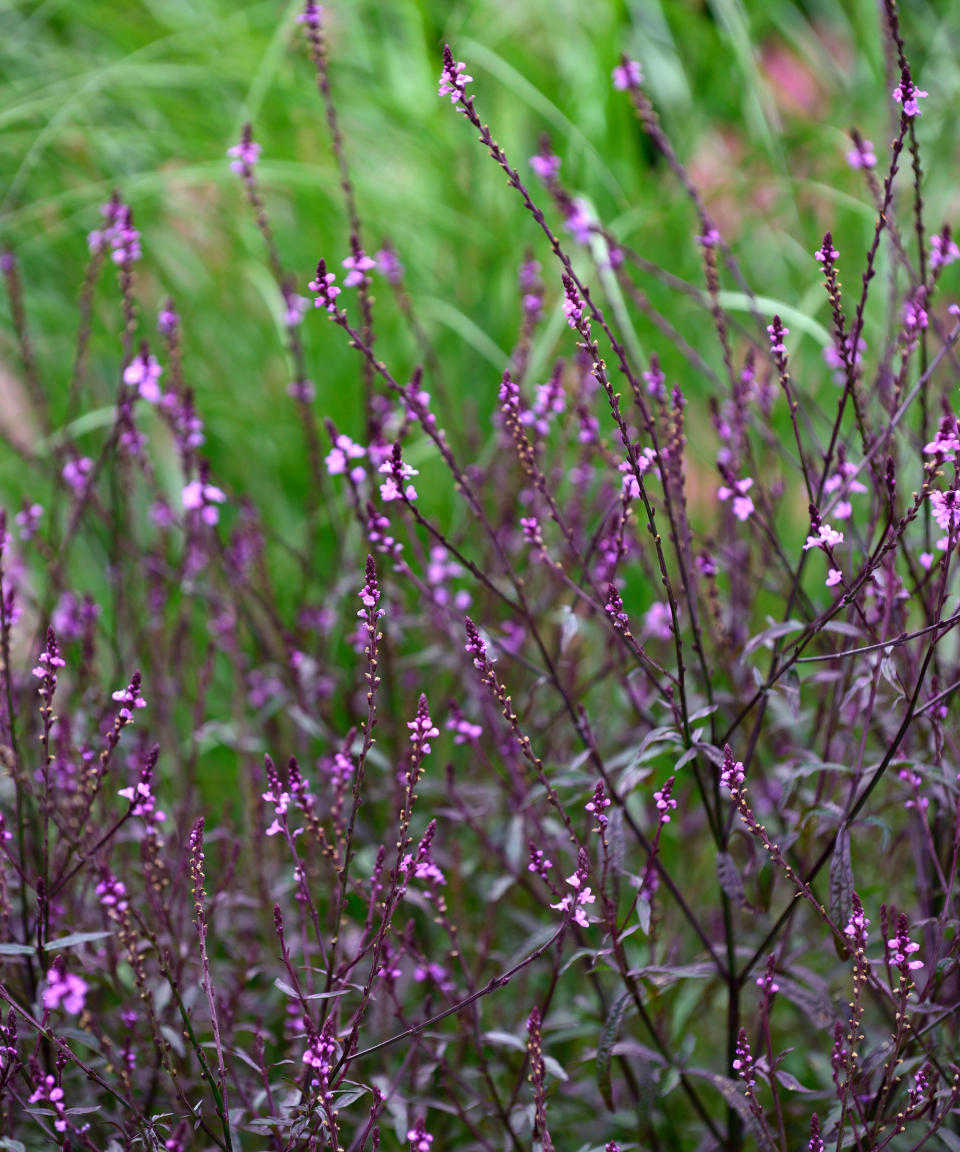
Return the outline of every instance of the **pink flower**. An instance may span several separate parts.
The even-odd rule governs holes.
[[[872,142],[868,140],[862,140],[860,144],[846,154],[846,158],[850,167],[856,169],[873,169],[877,163],[877,158],[873,150]]]
[[[454,61],[450,48],[445,46],[443,56],[443,68],[440,79],[438,94],[441,97],[449,95],[454,106],[464,96],[466,83],[473,81],[473,77],[465,74],[465,63]]]
[[[568,895],[564,897],[557,903],[549,905],[554,909],[566,912],[573,908],[573,920],[582,927],[589,927],[589,921],[582,905],[595,904],[596,898],[589,886],[583,887],[579,872],[567,877],[566,882],[577,890],[575,895]]]
[[[911,118],[922,115],[917,100],[928,97],[928,92],[918,89],[905,71],[901,82],[894,90],[892,94],[894,100],[903,105],[903,113],[906,117]]]
[[[200,510],[201,520],[210,525],[215,525],[219,519],[219,512],[215,505],[226,501],[226,495],[222,490],[211,484],[198,480],[194,480],[185,486],[182,493],[182,501],[184,509],[188,511]]]
[[[137,389],[140,397],[150,403],[155,404],[159,403],[162,395],[158,383],[159,378],[163,370],[154,356],[150,355],[145,346],[142,352],[138,353],[124,371],[123,376],[124,383]]]
[[[62,1006],[63,1010],[74,1015],[79,1014],[85,1006],[85,997],[88,991],[88,984],[80,976],[65,973],[62,962],[51,967],[47,974],[48,987],[43,994],[43,1004],[46,1009],[53,1011]]]
[[[803,547],[804,552],[813,547],[831,548],[838,544],[843,542],[844,537],[843,533],[832,529],[830,525],[824,522],[820,526],[818,535],[809,535]]]
[[[628,59],[624,59],[623,63],[613,69],[612,76],[613,87],[617,90],[626,90],[640,86],[644,80],[641,68],[638,62]]]
[[[739,521],[746,521],[755,509],[752,499],[746,494],[753,484],[753,479],[748,476],[740,480],[733,481],[732,486],[722,486],[717,493],[718,499],[725,501],[733,496],[732,506],[734,514]]]
[[[341,262],[348,272],[344,280],[344,287],[354,287],[363,283],[367,278],[366,273],[376,267],[375,260],[367,256],[361,251],[358,255],[348,257]]]
[[[348,472],[348,460],[363,458],[366,454],[365,449],[343,434],[339,434],[335,440],[333,450],[324,458],[329,475],[343,474]],[[358,483],[364,478],[365,474],[363,467],[356,466],[349,469],[351,478]]]
[[[554,154],[541,152],[529,158],[530,165],[536,175],[545,183],[549,183],[555,179],[559,171],[561,164],[560,158]]]

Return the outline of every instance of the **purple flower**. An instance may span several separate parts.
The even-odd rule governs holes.
[[[135,671],[128,687],[114,692],[111,696],[113,700],[123,705],[119,712],[119,717],[124,724],[132,722],[132,708],[140,709],[146,707],[146,700],[140,695],[141,681],[141,672]]]
[[[366,452],[364,448],[343,434],[338,434],[334,442],[334,446],[325,459],[328,474],[333,475],[349,473],[352,479],[357,483],[361,482],[365,476],[365,470],[359,466],[350,467],[348,462],[352,459],[360,459],[366,457]]]
[[[430,718],[426,696],[422,694],[419,699],[417,713],[414,720],[406,724],[411,731],[410,740],[414,747],[415,753],[418,749],[423,755],[431,752],[431,746],[427,741],[439,735],[439,730]]]
[[[897,921],[896,936],[887,941],[887,946],[890,951],[890,961],[900,969],[901,974],[905,979],[909,972],[921,969],[925,966],[921,960],[908,960],[909,956],[914,954],[920,950],[920,945],[910,940],[908,930],[908,922],[905,914],[901,913]]]
[[[315,0],[306,0],[304,12],[297,16],[297,22],[303,24],[310,29],[316,30],[320,29],[323,12],[322,6],[315,3]]]
[[[248,122],[243,128],[240,143],[228,149],[227,156],[235,157],[230,166],[233,171],[241,175],[249,175],[256,164],[262,149],[260,145],[252,141],[252,129]]]
[[[929,496],[935,520],[940,528],[947,533],[952,533],[956,536],[960,527],[960,497],[954,489],[944,492],[935,489]]]
[[[539,179],[548,184],[555,180],[561,165],[560,157],[548,151],[542,151],[530,157],[529,162],[532,169]]]
[[[827,233],[820,249],[815,252],[815,258],[820,262],[826,264],[830,264],[839,257],[839,252],[833,247],[831,234]]]
[[[717,494],[719,500],[724,501],[733,496],[732,506],[734,514],[739,521],[746,521],[755,509],[752,499],[746,494],[753,484],[753,478],[747,477],[742,479],[733,481],[731,485],[719,488]]]
[[[928,323],[928,314],[926,310],[926,288],[921,285],[905,299],[903,309],[904,321],[908,329],[916,331],[926,330]]]
[[[774,316],[771,324],[767,326],[767,331],[770,337],[772,350],[775,355],[782,357],[786,356],[787,350],[783,340],[784,336],[788,334],[790,330],[783,325],[779,316]]]
[[[439,84],[439,97],[450,95],[451,103],[455,105],[464,95],[466,84],[474,79],[470,76],[465,74],[465,63],[454,61],[450,47],[446,45],[443,52],[443,66]]]
[[[595,903],[596,897],[589,886],[583,886],[583,882],[586,878],[586,867],[578,867],[577,871],[566,879],[566,883],[576,890],[574,894],[565,896],[557,903],[551,903],[550,908],[566,912],[572,911],[572,919],[579,925],[584,928],[588,927],[590,922],[583,906]]]
[[[816,530],[818,534],[808,536],[803,548],[804,552],[812,547],[831,548],[844,541],[844,533],[834,530],[828,523],[820,523]]]
[[[569,326],[576,330],[582,321],[589,333],[589,320],[583,320],[583,314],[584,304],[578,295],[574,281],[564,272],[563,277],[564,294],[563,309]]]
[[[374,257],[376,266],[382,274],[390,283],[399,284],[403,279],[404,269],[392,248],[385,244],[382,248],[377,251]]]
[[[754,1061],[752,1057],[745,1028],[740,1028],[732,1067],[744,1082],[748,1091],[752,1090],[756,1084],[754,1069]]]
[[[872,142],[868,140],[855,141],[855,148],[847,153],[846,158],[849,166],[855,169],[873,169],[877,163],[877,158],[873,150]]]
[[[166,818],[165,812],[156,809],[156,801],[152,791],[152,779],[157,757],[156,750],[149,756],[140,771],[137,785],[118,790],[118,795],[130,802],[131,814],[140,817],[146,823],[162,823]]]
[[[45,647],[38,659],[38,664],[32,671],[33,676],[43,681],[38,691],[40,695],[49,701],[53,696],[57,683],[56,668],[65,667],[65,660],[60,656],[56,633],[52,627],[48,627]]]
[[[158,382],[163,370],[154,356],[149,354],[148,346],[144,343],[139,352],[123,372],[123,382],[130,387],[136,388],[140,397],[152,404],[158,404],[162,397]]]
[[[311,302],[308,298],[295,293],[288,289],[283,292],[285,306],[284,321],[285,326],[289,329],[299,326],[310,306]]]
[[[381,464],[378,470],[380,474],[386,474],[388,478],[380,486],[381,498],[386,502],[402,499],[410,501],[417,499],[417,492],[414,486],[405,482],[420,473],[402,461],[399,441],[394,446],[390,459]]]
[[[672,625],[672,617],[670,607],[662,602],[657,601],[646,612],[644,618],[644,629],[647,634],[658,639],[668,640],[673,636]]]
[[[744,782],[745,778],[744,766],[742,762],[734,762],[731,747],[727,744],[724,748],[724,765],[721,771],[720,784],[734,794],[740,789]]]
[[[470,654],[477,669],[483,671],[492,658],[488,653],[489,644],[481,635],[478,628],[470,618],[465,617],[465,630],[469,641],[465,646],[465,651]]]
[[[430,1152],[430,1147],[433,1141],[434,1137],[426,1131],[424,1117],[419,1116],[413,1128],[407,1131],[406,1137],[410,1142],[410,1152]]]
[[[623,602],[620,594],[615,585],[609,583],[607,600],[604,606],[606,611],[618,632],[626,632],[629,628],[629,622],[628,617],[624,610]]]
[[[362,617],[367,617],[370,609],[376,609],[381,595],[374,561],[372,556],[368,556],[365,568],[365,583],[359,595],[365,608],[357,614]],[[377,610],[375,615],[380,616],[384,614],[383,610]]]
[[[53,1106],[56,1117],[53,1126],[58,1133],[65,1133],[68,1128],[68,1124],[64,1102],[65,1094],[62,1087],[57,1083],[57,1078],[51,1074],[47,1074],[40,1080],[35,1089],[28,1099],[28,1103],[46,1102]]]
[[[595,222],[591,215],[586,201],[576,198],[571,201],[566,217],[565,226],[578,244],[589,245],[591,238],[591,232]]]
[[[23,503],[22,510],[15,515],[15,522],[20,530],[20,536],[23,541],[31,539],[36,530],[44,511],[43,506],[37,503],[29,504]]]
[[[867,927],[870,921],[865,915],[861,901],[857,893],[852,893],[852,908],[850,916],[843,932],[857,948],[865,948],[867,943]]]
[[[168,337],[172,337],[176,332],[179,326],[179,316],[174,307],[172,300],[168,300],[163,309],[159,312],[157,322],[157,328],[161,335]]]
[[[325,308],[331,315],[336,313],[336,298],[342,290],[335,285],[336,274],[327,271],[325,261],[322,259],[318,262],[315,279],[308,284],[309,289],[317,293],[317,297],[314,301],[314,307]]]
[[[127,909],[126,888],[124,883],[109,873],[105,873],[104,877],[96,886],[95,891],[101,903],[111,914],[123,912]]]
[[[309,404],[315,399],[316,391],[312,380],[306,379],[298,379],[291,382],[287,387],[287,393],[292,399],[305,404]]]
[[[222,490],[202,479],[197,479],[187,484],[182,491],[182,505],[187,512],[199,510],[202,521],[211,526],[216,524],[219,519],[219,510],[215,505],[226,502],[226,495]]]
[[[677,801],[672,798],[672,791],[675,780],[671,775],[659,791],[654,792],[653,796],[659,815],[659,821],[661,825],[670,822],[670,812],[678,807]]]
[[[617,90],[626,90],[639,87],[643,81],[643,75],[639,63],[624,57],[622,63],[613,69],[612,76],[613,87]]]
[[[931,253],[930,258],[930,266],[933,271],[946,266],[960,259],[960,248],[952,238],[949,227],[945,226],[942,233],[935,233],[930,238]]]
[[[377,266],[375,260],[365,255],[359,248],[356,254],[347,258],[342,261],[343,268],[349,269],[343,285],[348,288],[360,285],[369,280],[365,273]]]
[[[93,470],[93,460],[88,457],[80,457],[68,460],[63,468],[62,473],[63,478],[71,489],[79,495],[84,491],[87,485],[87,480]]]
[[[545,858],[545,854],[543,850],[539,849],[531,842],[528,846],[529,854],[528,871],[534,873],[543,879],[547,879],[546,871],[553,866],[552,861]]]
[[[960,450],[960,427],[955,416],[947,416],[942,419],[935,439],[927,444],[922,451],[926,453],[934,453],[943,456],[945,461],[949,462],[954,460],[953,452]]]
[[[922,115],[917,100],[928,97],[928,92],[918,89],[914,84],[907,69],[903,69],[901,83],[894,89],[892,96],[895,101],[902,104],[904,116],[911,118]]]
[[[111,259],[118,265],[131,264],[141,257],[140,234],[133,226],[131,209],[123,203],[115,192],[110,201],[101,207],[101,214],[104,218],[104,228],[91,232],[88,236],[88,245],[91,253],[96,254],[105,250],[108,245],[111,249]]]

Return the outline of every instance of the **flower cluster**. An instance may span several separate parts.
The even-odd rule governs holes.
[[[141,709],[146,707],[146,702],[140,693],[141,685],[141,672],[135,671],[127,688],[115,691],[112,695],[113,700],[122,705],[118,714],[118,719],[124,724],[133,723],[133,717],[132,709]]]
[[[337,312],[336,299],[342,290],[335,284],[336,277],[335,273],[327,271],[325,260],[321,259],[317,265],[315,279],[309,282],[308,288],[317,294],[313,305],[318,308],[323,308],[333,316]]]
[[[450,96],[452,104],[456,105],[458,101],[464,97],[466,84],[472,81],[473,77],[465,74],[465,64],[454,60],[450,46],[445,46],[443,52],[443,66],[439,84],[439,97]]]
[[[136,390],[140,397],[151,404],[159,404],[163,396],[158,383],[163,370],[154,356],[150,355],[148,345],[143,341],[141,349],[124,371],[123,382]]]
[[[582,325],[589,334],[589,320],[584,317],[584,303],[579,296],[575,285],[572,279],[564,273],[562,278],[564,290],[563,310],[569,326],[574,329],[578,329]]]
[[[89,248],[92,253],[103,252],[109,245],[113,262],[122,266],[131,264],[141,258],[140,236],[133,224],[132,210],[114,194],[110,201],[101,207],[101,215],[105,218],[103,227],[90,233],[87,238]]]
[[[413,1127],[407,1131],[406,1137],[410,1144],[410,1152],[430,1152],[430,1148],[433,1141],[434,1137],[426,1131],[424,1116],[420,1115],[417,1119]]]
[[[725,485],[718,489],[717,496],[719,500],[726,501],[732,497],[732,507],[734,514],[739,521],[746,521],[755,510],[754,502],[747,494],[754,482],[749,476],[738,480],[732,480],[729,486]]]
[[[60,654],[56,634],[52,626],[48,628],[45,647],[38,658],[38,665],[33,668],[32,672],[33,676],[41,680],[41,685],[37,692],[49,702],[52,698],[57,685],[57,676],[56,669],[64,667],[66,663]]]
[[[752,1056],[745,1028],[740,1027],[735,1052],[735,1057],[732,1062],[732,1068],[744,1082],[748,1094],[756,1087],[755,1062]]]
[[[199,512],[200,518],[205,524],[212,526],[218,523],[220,514],[217,505],[226,502],[226,494],[218,487],[208,482],[206,478],[201,477],[188,483],[182,490],[182,502],[184,510],[188,512]]]
[[[917,100],[928,97],[928,92],[918,89],[914,84],[908,70],[904,68],[902,72],[901,81],[893,91],[892,96],[895,101],[902,105],[903,115],[908,118],[918,117],[922,114]]]
[[[575,893],[564,896],[559,902],[549,905],[554,909],[571,913],[573,921],[583,928],[588,927],[590,922],[584,906],[595,903],[596,897],[593,893],[591,887],[584,885],[588,875],[588,868],[585,856],[581,850],[580,860],[576,872],[566,878],[566,883],[575,889]]]
[[[350,288],[361,285],[369,281],[366,273],[376,267],[376,260],[364,254],[362,250],[358,247],[354,255],[346,258],[342,261],[342,266],[348,270],[344,280],[344,287]]]
[[[724,763],[721,773],[720,780],[721,786],[727,789],[734,795],[742,786],[745,779],[744,763],[734,761],[732,751],[728,744],[724,748]]]
[[[612,76],[613,87],[617,90],[628,90],[639,87],[643,81],[643,76],[641,68],[638,62],[624,57],[620,65],[613,69]]]
[[[261,151],[261,146],[253,141],[251,124],[247,123],[243,126],[241,138],[238,144],[228,149],[227,155],[234,158],[231,163],[230,168],[236,173],[243,176],[250,176],[259,158]]]
[[[911,971],[919,970],[924,967],[923,961],[916,959],[910,960],[909,957],[920,950],[920,945],[910,940],[907,917],[902,912],[898,917],[895,936],[887,940],[888,953],[890,962],[898,967],[903,978],[907,979]]]
[[[609,823],[609,819],[605,814],[605,809],[609,807],[611,803],[610,798],[606,796],[604,783],[601,779],[595,786],[592,797],[584,807],[586,811],[594,815],[597,821],[597,830],[602,833]]]
[[[359,465],[350,465],[349,461],[365,458],[367,454],[363,447],[344,434],[337,434],[334,441],[334,446],[325,459],[325,464],[329,475],[348,474],[355,483],[359,483],[366,477],[365,469]]]
[[[439,736],[439,730],[434,724],[429,715],[428,703],[425,695],[421,694],[418,704],[417,712],[414,720],[407,723],[414,755],[427,754],[432,750],[428,740]]]
[[[43,994],[43,1005],[46,1010],[53,1011],[59,1008],[72,1015],[77,1015],[83,1011],[89,987],[86,981],[74,974],[65,972],[65,965],[62,957],[58,957],[47,973],[47,987]]]
[[[403,499],[407,501],[417,500],[417,491],[413,484],[406,482],[420,473],[402,461],[400,443],[396,441],[389,460],[383,462],[378,469],[379,473],[384,474],[388,477],[380,486],[381,498],[386,502]]]
[[[655,804],[659,814],[659,823],[662,825],[670,822],[670,812],[677,809],[677,802],[672,796],[672,791],[675,779],[672,775],[664,784],[661,789],[654,792],[653,796]]]

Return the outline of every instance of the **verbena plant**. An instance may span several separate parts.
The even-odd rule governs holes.
[[[892,3],[886,8],[893,132],[886,150],[852,132],[850,158],[877,210],[867,254],[839,253],[829,232],[815,252],[830,312],[825,373],[792,370],[790,329],[765,309],[660,124],[636,62],[624,57],[611,78],[693,209],[704,287],[682,283],[632,250],[563,184],[560,159],[544,139],[526,179],[483,122],[464,64],[445,48],[440,86],[529,214],[517,261],[517,338],[500,376],[490,432],[457,419],[470,380],[451,377],[431,346],[396,251],[360,215],[329,78],[322,12],[310,1],[300,20],[323,103],[351,230],[349,255],[320,260],[313,279],[285,265],[256,176],[260,148],[249,127],[231,152],[279,291],[309,474],[303,538],[278,563],[271,517],[213,475],[181,345],[182,311],[170,300],[152,333],[137,301],[141,246],[131,207],[115,194],[91,236],[65,426],[51,426],[13,253],[2,257],[12,323],[47,454],[23,448],[26,497],[2,527],[0,726],[5,773],[0,808],[0,1147],[224,1149],[528,1148],[960,1149],[957,1102],[959,750],[947,710],[958,676],[950,570],[958,545],[957,313],[940,292],[943,272],[960,254],[948,227],[925,219],[917,126],[925,96],[910,70]],[[94,453],[82,410],[95,299],[115,291],[122,329],[116,397]],[[305,343],[346,343],[358,356],[364,425],[345,430],[324,417],[306,369]],[[381,358],[376,333],[384,311],[407,323],[421,362],[411,374]],[[645,315],[689,374],[676,383],[635,344],[630,315]],[[650,283],[685,291],[708,320],[688,330],[644,293]],[[236,786],[224,797],[197,769],[211,746],[230,754]],[[321,537],[337,548],[337,571],[314,571]],[[546,372],[532,355],[558,316]],[[109,592],[93,599],[83,575],[99,565]],[[739,320],[727,310],[726,283],[748,303]]]

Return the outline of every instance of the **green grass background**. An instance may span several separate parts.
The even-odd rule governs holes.
[[[613,92],[608,77],[622,50],[642,61],[650,93],[679,152],[703,182],[757,291],[824,321],[825,306],[811,255],[825,226],[834,228],[843,255],[862,252],[874,218],[859,179],[843,165],[847,127],[854,123],[881,148],[892,126],[881,34],[873,0],[819,4],[676,0],[583,4],[569,0],[356,2],[326,4],[332,81],[369,248],[389,234],[401,253],[418,313],[437,344],[452,405],[442,414],[448,427],[491,407],[503,358],[517,330],[516,267],[527,242],[542,248],[535,228],[461,117],[435,95],[441,47],[448,40],[473,77],[480,112],[523,173],[541,131],[550,132],[568,188],[585,197],[628,243],[682,277],[700,283],[692,213],[642,137],[623,94]],[[151,3],[69,0],[9,4],[1,3],[0,233],[22,262],[34,339],[55,414],[67,381],[87,235],[113,187],[133,205],[145,252],[139,272],[144,334],[150,335],[161,300],[172,293],[184,317],[186,363],[208,430],[215,474],[273,510],[276,525],[294,528],[307,471],[293,407],[284,395],[289,373],[278,323],[279,297],[265,269],[262,246],[224,153],[248,118],[264,151],[259,174],[286,265],[304,282],[321,254],[336,266],[348,251],[345,220],[322,111],[293,4],[166,0]],[[932,221],[955,210],[953,110],[960,92],[956,58],[958,5],[911,3],[902,17],[916,75],[931,93],[921,123]],[[357,360],[315,313],[307,320],[306,341],[320,407],[350,431],[359,431]],[[109,402],[120,361],[116,301],[101,292],[89,407]],[[381,308],[381,350],[399,378],[413,367],[414,347],[390,308]],[[694,345],[706,329],[686,301],[644,285]],[[637,343],[657,349],[688,391],[698,383],[642,321],[636,321]],[[775,54],[787,52],[808,106],[785,97]],[[0,322],[0,356],[14,377],[18,371],[5,309]],[[17,467],[7,458],[0,479],[17,490]]]

